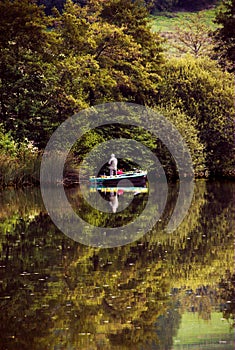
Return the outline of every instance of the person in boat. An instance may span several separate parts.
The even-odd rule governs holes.
[[[117,167],[118,161],[114,154],[111,154],[111,157],[108,163],[110,166],[109,165],[110,172],[110,176],[117,175]]]

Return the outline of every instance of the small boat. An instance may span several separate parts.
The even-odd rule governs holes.
[[[139,171],[133,171],[111,176],[108,176],[104,175],[99,177],[91,176],[89,180],[93,187],[94,186],[100,185],[104,186],[108,186],[112,187],[113,186],[117,186],[120,181],[124,181],[121,184],[122,187],[130,187],[134,185],[142,185],[146,183],[147,177],[147,171],[143,171],[137,170]],[[125,182],[126,179],[126,184]]]

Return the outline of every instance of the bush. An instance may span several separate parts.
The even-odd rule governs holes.
[[[158,100],[158,104],[165,104],[172,103],[193,120],[199,132],[199,138],[205,147],[206,155],[206,165],[213,174],[218,175],[222,175],[230,172],[234,167],[233,161],[234,147],[234,128],[233,117],[234,113],[233,98],[234,91],[232,74],[223,72],[217,66],[215,62],[208,58],[200,58],[196,59],[189,55],[178,59],[172,58],[165,64],[163,77],[164,77],[160,85]]]
[[[12,137],[10,132],[6,133],[1,124],[0,125],[0,187],[11,186],[16,186],[27,185],[31,184],[38,183],[39,179],[40,158],[40,154],[30,141],[26,140],[20,144],[14,141]]]

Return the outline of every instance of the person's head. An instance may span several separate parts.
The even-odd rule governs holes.
[[[115,154],[111,154],[112,159],[114,156],[115,158]]]

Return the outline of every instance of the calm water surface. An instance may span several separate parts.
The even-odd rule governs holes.
[[[125,246],[109,249],[95,248],[84,246],[68,238],[55,227],[43,206],[39,189],[27,189],[23,191],[6,190],[1,192],[0,197],[0,345],[0,350],[81,350],[112,349],[117,350],[158,349],[162,350],[181,349],[234,349],[234,338],[232,312],[234,305],[233,286],[234,278],[234,227],[233,200],[234,182],[213,182],[197,181],[190,211],[178,229],[173,234],[165,234],[160,224],[139,240]],[[118,192],[118,209],[114,214],[109,195],[104,194],[110,213],[101,215],[90,213],[77,189],[68,190],[68,196],[74,208],[88,220],[102,224],[116,220],[120,226],[135,212],[134,207],[141,209],[146,200],[146,193],[139,193],[131,205],[129,195],[124,192]],[[171,212],[171,203],[168,199],[168,208]],[[129,204],[129,209],[124,209]]]

